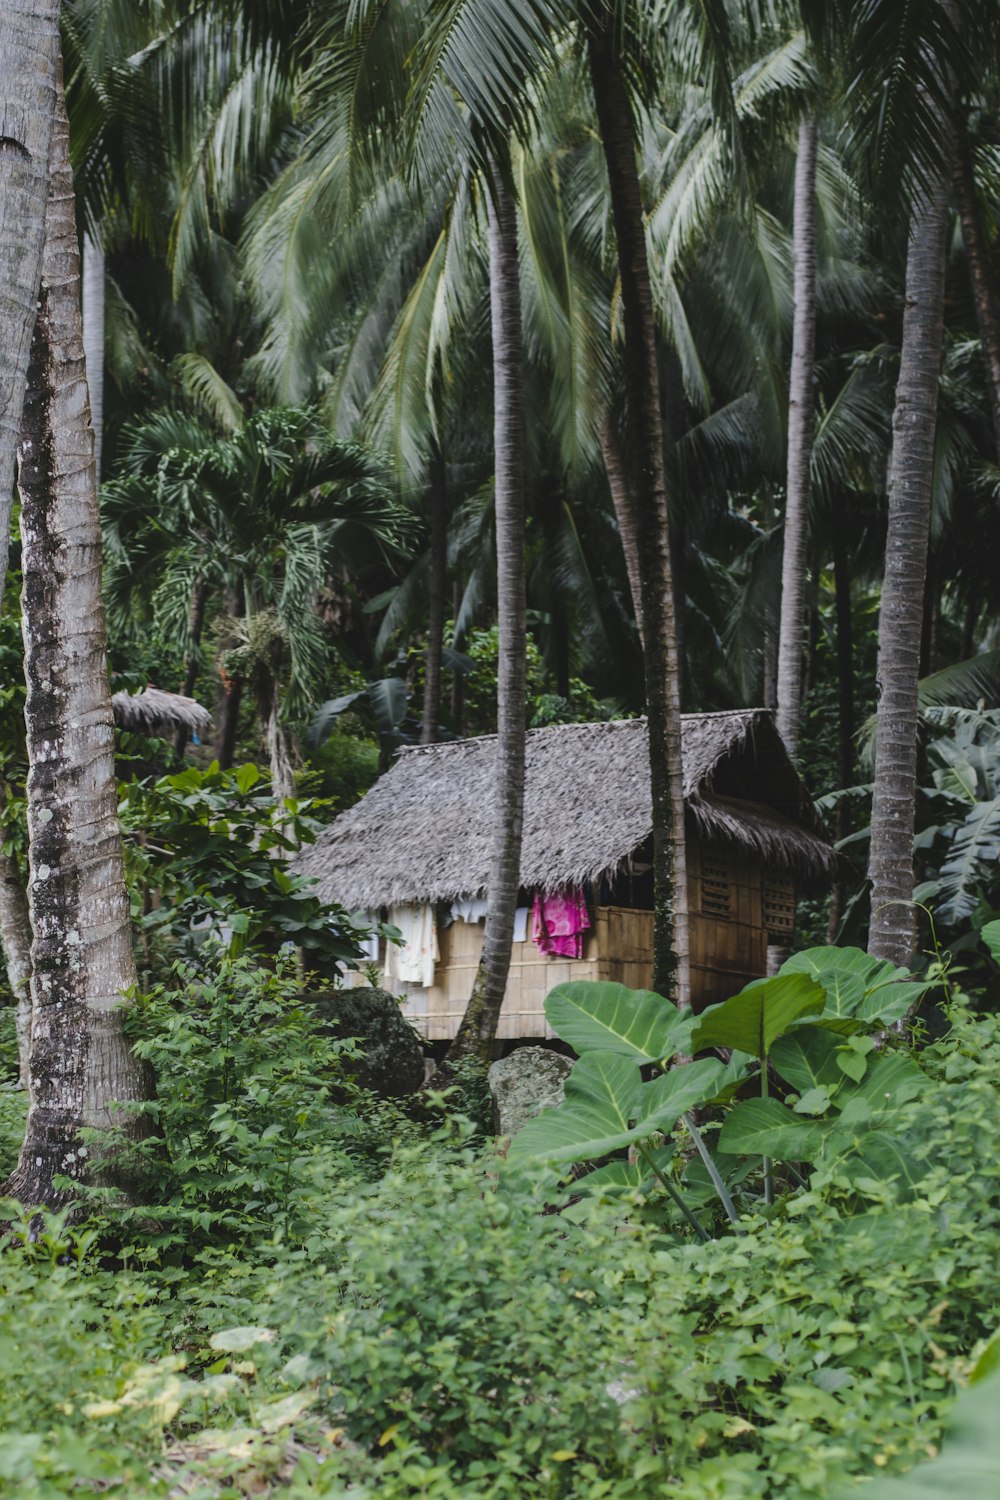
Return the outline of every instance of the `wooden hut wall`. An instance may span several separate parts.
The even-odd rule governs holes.
[[[766,973],[767,935],[763,921],[761,869],[758,857],[738,848],[688,843],[689,866],[691,975],[692,1001],[697,1008],[728,998],[751,980]]]
[[[789,878],[762,871],[758,857],[738,848],[690,843],[689,868],[692,1003],[698,1008],[726,999],[766,971],[768,941],[789,941],[794,930],[795,890]],[[499,1040],[555,1036],[544,1017],[544,998],[556,984],[579,980],[612,980],[636,989],[652,986],[653,912],[619,906],[592,907],[594,926],[585,936],[583,958],[575,961],[541,955],[532,940],[513,945],[508,982],[498,1030]],[[396,985],[405,998],[404,1013],[428,1040],[450,1040],[456,1033],[472,989],[482,948],[484,926],[457,921],[439,931],[440,957],[433,986]]]

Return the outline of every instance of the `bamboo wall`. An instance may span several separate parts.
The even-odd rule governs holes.
[[[692,1001],[697,1009],[736,994],[747,982],[766,973],[767,942],[790,942],[794,927],[795,894],[791,881],[761,870],[759,860],[738,850],[689,845]],[[556,984],[578,980],[614,980],[636,989],[652,986],[653,912],[620,906],[590,908],[594,926],[585,936],[581,960],[543,956],[531,940],[513,946],[509,977],[497,1035],[499,1040],[554,1037],[544,1015],[544,998]],[[459,921],[439,930],[440,959],[432,988],[393,984],[405,996],[404,1013],[428,1040],[447,1040],[455,1036],[473,987],[482,946],[484,926]]]

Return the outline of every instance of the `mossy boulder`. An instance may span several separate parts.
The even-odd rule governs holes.
[[[560,1105],[563,1101],[565,1080],[573,1066],[573,1059],[547,1048],[529,1045],[518,1048],[505,1057],[493,1063],[488,1072],[488,1082],[493,1105],[494,1127],[497,1136],[512,1138],[523,1125],[546,1108]]]
[[[394,997],[379,989],[361,987],[308,993],[302,1000],[313,1006],[324,1023],[324,1029],[339,1037],[357,1038],[360,1053],[349,1065],[360,1086],[384,1097],[400,1098],[415,1092],[424,1082],[424,1056],[420,1036],[403,1016],[399,1003]]]

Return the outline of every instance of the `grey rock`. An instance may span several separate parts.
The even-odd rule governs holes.
[[[488,1074],[488,1084],[493,1105],[494,1127],[497,1136],[512,1137],[529,1120],[537,1115],[545,1108],[562,1104],[565,1080],[573,1066],[573,1059],[540,1046],[525,1046],[517,1049],[491,1065]]]
[[[424,1082],[424,1056],[420,1036],[404,1017],[397,1000],[382,990],[360,987],[353,989],[324,991],[303,995],[303,1001],[313,1005],[329,1030],[336,1036],[358,1038],[359,1056],[349,1062],[350,1069],[360,1086],[385,1097],[399,1098],[415,1092]]]

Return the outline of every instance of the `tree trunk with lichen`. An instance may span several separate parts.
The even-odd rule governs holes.
[[[17,444],[19,439],[31,339],[36,316],[46,210],[56,68],[59,46],[59,0],[7,0],[0,21],[0,348],[3,352],[0,362],[0,581],[6,573]]]
[[[470,1000],[445,1062],[445,1073],[467,1058],[486,1066],[490,1062],[509,971],[520,871],[525,772],[525,688],[526,620],[524,542],[524,458],[523,347],[518,260],[517,210],[513,190],[500,167],[494,168],[489,211],[490,279],[494,385],[496,542],[498,574],[498,723],[494,780],[493,837],[483,949]]]
[[[279,801],[294,797],[296,792],[290,738],[280,715],[280,690],[277,682],[271,675],[260,683],[258,690],[259,713],[269,759],[273,797]]]
[[[8,984],[15,1000],[20,1082],[23,1089],[28,1087],[31,1008],[30,987],[31,963],[31,930],[24,879],[16,861],[12,855],[0,851],[0,941]]]
[[[32,929],[30,1108],[19,1163],[3,1192],[29,1206],[57,1207],[72,1198],[72,1186],[56,1187],[55,1178],[110,1181],[127,1188],[131,1181],[127,1142],[149,1133],[141,1105],[149,1096],[148,1075],[131,1050],[123,1029],[122,993],[136,982],[117,810],[113,723],[107,672],[96,482],[80,320],[80,268],[66,117],[60,82],[55,113],[41,287],[19,449],[28,763],[29,901]],[[110,1153],[80,1139],[82,1130],[116,1133],[117,1145]]]

